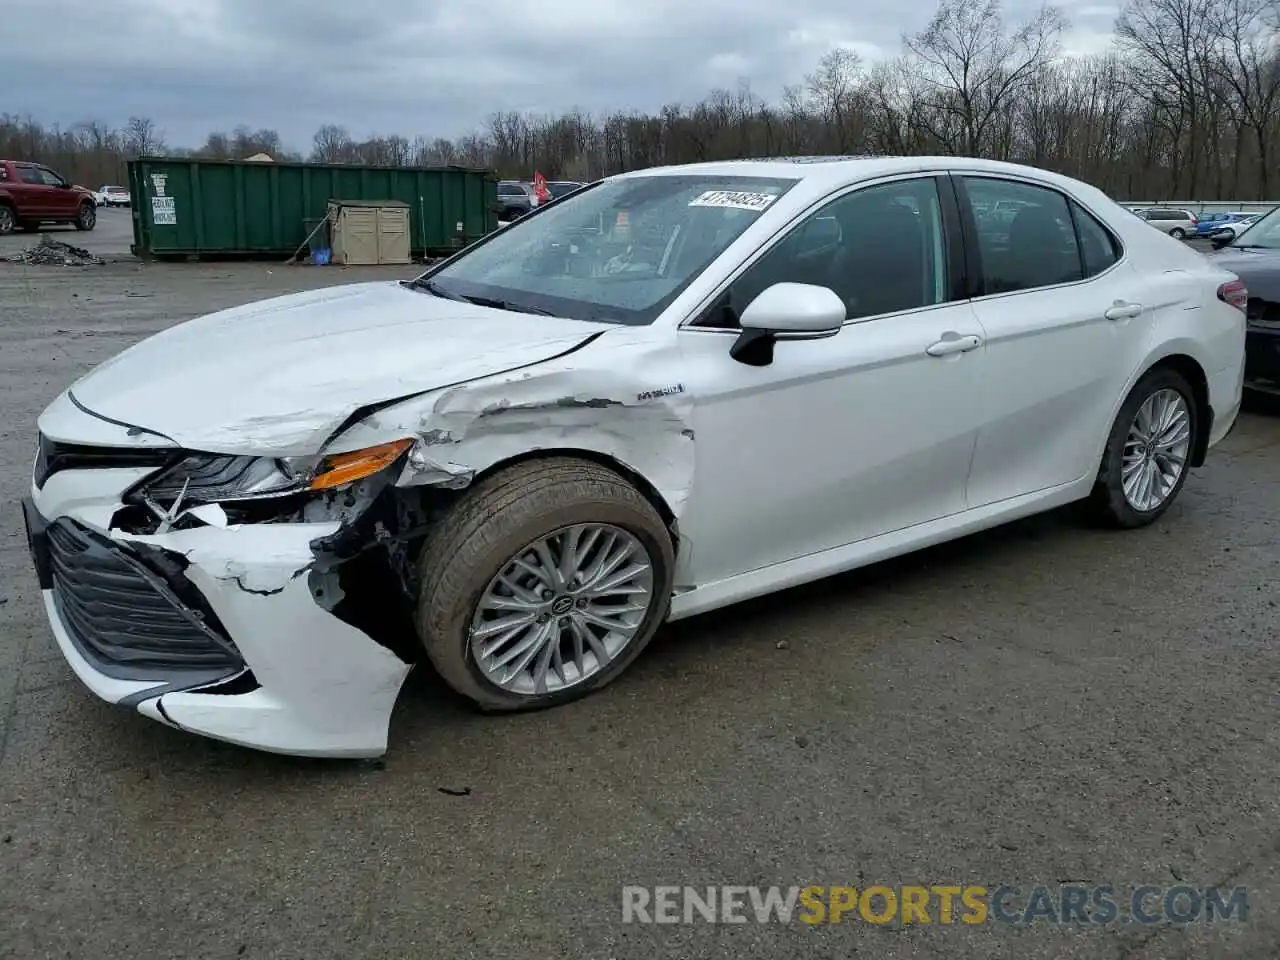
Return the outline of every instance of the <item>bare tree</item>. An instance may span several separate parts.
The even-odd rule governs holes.
[[[151,119],[135,116],[129,118],[124,131],[125,149],[135,157],[153,155],[163,152],[164,146],[164,140]]]
[[[314,136],[311,156],[314,161],[328,163],[338,163],[348,161],[351,157],[354,145],[351,136],[344,127],[327,123],[319,129]]]
[[[903,39],[908,52],[921,65],[920,77],[935,90],[930,102],[936,118],[929,125],[933,134],[951,153],[983,154],[991,129],[1015,97],[1054,56],[1065,21],[1057,8],[1044,7],[1033,19],[1010,34],[1006,30],[998,0],[944,0],[925,30]]]

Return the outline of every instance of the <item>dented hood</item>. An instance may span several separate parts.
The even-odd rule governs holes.
[[[532,364],[565,353],[610,326],[506,311],[442,299],[393,281],[356,284],[281,297],[200,317],[152,336],[98,366],[71,387],[71,395],[80,406],[103,417],[164,435],[185,448],[227,453],[252,452],[299,456],[316,452],[333,431],[362,407]]]

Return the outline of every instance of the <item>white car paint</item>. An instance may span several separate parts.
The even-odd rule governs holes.
[[[1090,492],[1112,423],[1129,389],[1152,364],[1176,354],[1193,359],[1207,376],[1213,445],[1233,426],[1242,393],[1244,315],[1215,296],[1232,275],[1139,220],[1087,185],[1040,170],[963,158],[881,158],[824,162],[740,161],[642,171],[621,178],[708,175],[799,178],[645,327],[512,313],[438,298],[394,284],[374,283],[292,295],[199,318],[152,337],[91,371],[55,400],[38,420],[42,435],[62,442],[142,450],[172,446],[215,453],[312,459],[404,439],[414,443],[393,483],[401,487],[463,489],[479,474],[538,449],[574,450],[612,459],[648,482],[680,527],[671,621],[832,574],[1079,499]],[[1090,280],[855,320],[829,339],[777,343],[773,364],[748,367],[728,356],[736,333],[685,326],[746,263],[839,190],[907,175],[951,172],[1010,177],[1060,190],[1104,222],[1124,244],[1121,261]],[[409,664],[329,611],[308,589],[318,538],[343,528],[343,519],[325,515],[298,522],[228,524],[217,508],[198,508],[191,528],[136,536],[115,522],[125,491],[155,468],[61,470],[30,494],[44,521],[70,518],[115,542],[162,550],[186,563],[185,577],[223,621],[259,686],[242,694],[171,688],[104,675],[80,652],[46,589],[52,631],[75,672],[95,694],[192,732],[274,752],[374,757],[386,751],[389,715]],[[925,347],[953,337],[967,338],[964,351],[935,357]],[[504,229],[515,235],[554,207]]]

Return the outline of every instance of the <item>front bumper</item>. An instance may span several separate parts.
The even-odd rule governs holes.
[[[411,665],[316,602],[309,574],[316,561],[311,542],[336,532],[337,522],[204,526],[145,537],[110,528],[123,491],[147,470],[67,469],[51,476],[22,503],[29,541],[49,622],[59,648],[79,679],[97,696],[183,730],[266,751],[303,756],[376,757],[386,753],[391,710]]]

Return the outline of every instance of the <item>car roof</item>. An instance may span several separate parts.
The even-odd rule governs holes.
[[[652,176],[700,175],[712,177],[749,177],[797,179],[814,188],[835,188],[842,184],[884,176],[917,172],[947,170],[999,173],[1032,178],[1065,186],[1075,185],[1080,182],[1041,168],[995,160],[950,156],[788,156],[766,158],[717,161],[643,169],[617,175],[614,179],[627,179]]]

